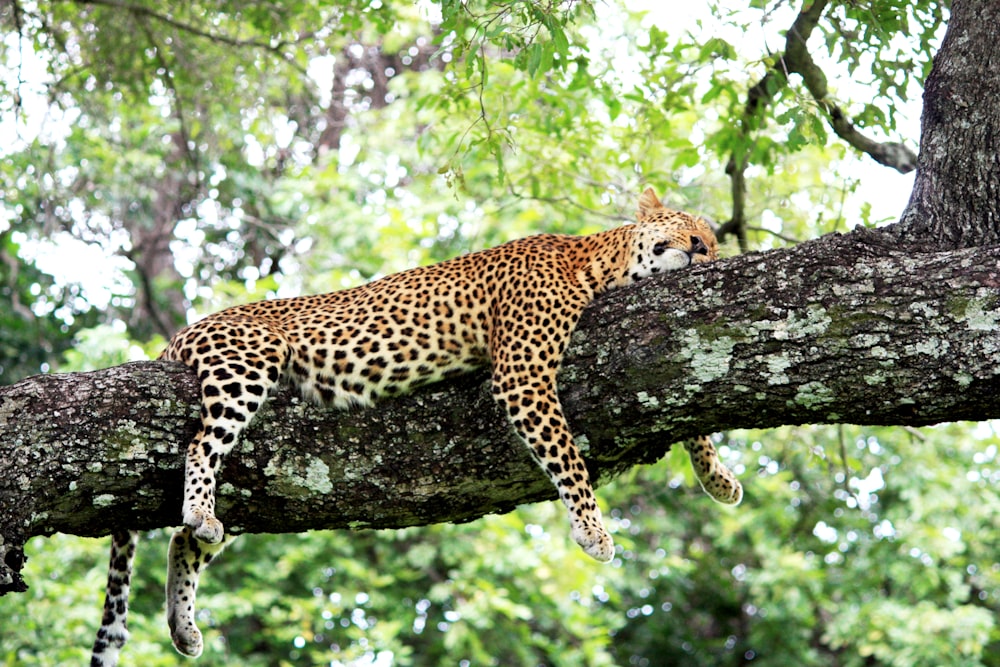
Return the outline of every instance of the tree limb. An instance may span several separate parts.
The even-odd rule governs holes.
[[[816,2],[808,9],[803,11],[790,29],[786,39],[786,49],[779,65],[784,67],[785,74],[796,73],[800,75],[807,89],[826,115],[834,131],[840,138],[859,151],[867,154],[879,163],[905,174],[916,168],[917,156],[911,149],[898,142],[878,142],[864,135],[829,97],[826,77],[822,70],[814,61],[806,46],[806,40],[818,21],[825,2]]]
[[[777,92],[788,84],[788,76],[793,73],[801,75],[806,88],[825,114],[835,133],[852,147],[867,154],[881,164],[891,167],[902,173],[907,173],[916,168],[917,156],[911,149],[898,142],[877,142],[861,133],[839,107],[829,98],[827,80],[821,68],[814,61],[807,47],[807,42],[828,4],[828,0],[815,0],[803,8],[787,31],[784,51],[771,68],[748,92],[746,105],[740,122],[742,145],[731,154],[726,170],[731,180],[731,192],[733,203],[733,216],[717,230],[720,242],[728,234],[736,235],[741,251],[747,250],[745,207],[745,171],[748,166],[753,133],[763,124],[763,110],[772,103]]]
[[[598,484],[634,465],[659,460],[676,440],[713,430],[822,422],[918,425],[954,420],[991,418],[1000,414],[1000,337],[1000,247],[918,254],[888,242],[882,232],[859,231],[845,236],[832,235],[785,250],[751,254],[656,278],[603,297],[584,313],[559,379],[564,408]],[[248,431],[246,440],[224,464],[220,477],[219,514],[231,532],[281,532],[354,527],[392,527],[467,520],[555,496],[555,491],[512,434],[491,396],[485,374],[475,374],[361,411],[346,413],[315,408],[282,391]],[[185,367],[163,362],[141,362],[96,372],[32,377],[0,391],[0,592],[24,590],[19,574],[26,538],[58,532],[100,536],[116,528],[146,529],[179,523],[184,447],[198,425],[197,381]]]

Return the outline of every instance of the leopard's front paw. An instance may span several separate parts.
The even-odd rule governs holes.
[[[573,538],[589,556],[601,562],[610,562],[614,556],[615,548],[613,540],[601,524],[589,525],[580,523],[573,526]]]
[[[184,513],[184,525],[190,528],[195,538],[202,542],[210,544],[218,544],[223,540],[224,534],[224,526],[215,516],[199,509],[194,509]]]

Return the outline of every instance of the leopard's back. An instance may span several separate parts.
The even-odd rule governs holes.
[[[564,311],[570,303],[574,312],[560,314],[573,322],[588,300],[580,289],[566,286],[559,254],[573,244],[575,237],[541,234],[439,263],[393,274],[364,285],[327,294],[268,300],[232,307],[209,316],[180,331],[171,340],[161,358],[183,362],[202,374],[202,383],[215,384],[220,393],[233,394],[233,383],[249,374],[252,385],[266,366],[272,375],[265,380],[281,380],[297,386],[305,397],[336,407],[371,404],[378,396],[397,395],[419,386],[488,366],[498,347],[537,333],[544,343],[547,333],[530,331],[532,322],[547,324],[559,317],[557,303]],[[517,330],[497,340],[497,322],[509,320]],[[231,367],[220,377],[204,368],[221,364]]]

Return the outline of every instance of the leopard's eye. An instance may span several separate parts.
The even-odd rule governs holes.
[[[690,254],[695,254],[708,255],[709,251],[707,246],[701,237],[692,235],[690,238],[691,248]]]
[[[653,250],[653,254],[658,256],[663,254],[669,246],[668,242],[662,241],[664,242],[659,242],[654,245]]]

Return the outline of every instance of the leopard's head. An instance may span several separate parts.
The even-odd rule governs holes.
[[[633,241],[630,276],[634,281],[657,273],[684,268],[693,263],[709,262],[718,258],[718,244],[713,231],[705,221],[683,212],[672,210],[664,207],[651,188],[645,190],[639,198],[636,223],[633,227]]]

